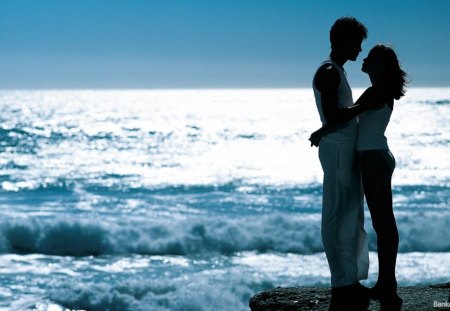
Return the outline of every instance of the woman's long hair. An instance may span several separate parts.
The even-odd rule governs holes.
[[[378,59],[382,61],[385,65],[385,69],[383,75],[381,85],[388,93],[392,97],[397,100],[404,96],[406,91],[405,87],[408,82],[407,79],[407,73],[401,69],[397,56],[394,50],[390,47],[382,44],[379,44],[372,48],[371,52],[375,54]]]

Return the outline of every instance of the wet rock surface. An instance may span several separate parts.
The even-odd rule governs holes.
[[[279,287],[274,289],[268,290],[257,294],[250,299],[249,306],[252,311],[286,311],[309,310],[328,310],[330,299],[330,288],[308,287],[284,288]],[[401,311],[418,310],[434,310],[450,310],[450,282],[448,283],[429,286],[421,286],[401,287],[397,290],[399,295],[404,301]],[[380,310],[379,302],[372,300],[367,310],[373,311]]]

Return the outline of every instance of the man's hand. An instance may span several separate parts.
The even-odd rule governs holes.
[[[323,135],[321,129],[318,130],[312,133],[309,139],[309,140],[311,143],[311,147],[315,146],[318,147],[320,143],[321,139]]]

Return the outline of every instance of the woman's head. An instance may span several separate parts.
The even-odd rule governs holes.
[[[372,78],[376,78],[378,85],[388,92],[389,95],[398,100],[405,94],[406,79],[407,75],[406,72],[401,69],[396,53],[392,48],[382,44],[379,44],[371,49],[367,57],[363,62],[362,71],[368,73]]]

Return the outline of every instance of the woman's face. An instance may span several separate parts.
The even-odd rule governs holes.
[[[382,73],[383,69],[384,71],[385,64],[380,58],[374,50],[371,50],[368,55],[364,60],[363,58],[363,62],[361,70],[366,73],[373,76],[377,76]]]

